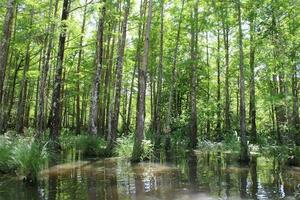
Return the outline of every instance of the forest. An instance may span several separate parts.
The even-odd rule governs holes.
[[[281,198],[300,199],[300,117],[299,113],[300,69],[300,0],[38,0],[0,0],[0,199],[147,199],[277,199]]]

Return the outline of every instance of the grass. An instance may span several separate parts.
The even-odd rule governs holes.
[[[216,152],[221,151],[229,151],[236,152],[240,151],[240,143],[239,139],[236,134],[232,134],[232,135],[225,137],[223,141],[221,142],[214,142],[207,140],[199,140],[198,143],[198,149],[203,150]]]
[[[124,137],[124,136],[117,139],[117,143],[115,149],[115,154],[120,157],[130,158],[132,156],[134,143],[134,138],[131,134],[130,136]],[[150,140],[143,140],[142,145],[142,149],[143,147],[142,153],[140,157],[140,160],[146,160],[150,159],[154,157],[154,147]]]
[[[84,155],[91,156],[97,156],[102,155],[106,146],[106,142],[103,138],[86,134],[78,135],[66,134],[62,134],[60,138],[60,143],[63,149],[66,150],[74,148],[77,150],[81,151]]]
[[[12,143],[9,139],[9,138],[4,136],[0,136],[0,172],[5,173],[9,173],[13,171],[15,167],[13,161],[12,154],[11,156],[12,150]]]
[[[11,153],[14,164],[17,166],[17,173],[21,175],[25,176],[26,181],[31,182],[36,180],[38,174],[43,167],[46,163],[48,159],[49,155],[45,145],[43,145],[43,146],[35,141],[34,138],[21,138],[16,141]]]
[[[134,138],[131,136],[123,137],[125,136],[118,138],[117,139],[117,143],[115,149],[115,154],[120,157],[130,158],[131,157],[134,143]]]
[[[38,174],[45,164],[49,156],[47,152],[46,145],[42,146],[37,142],[35,141],[33,137],[14,137],[12,138],[4,136],[0,136],[0,171],[3,173],[14,173],[20,176],[24,176],[24,180],[27,182],[35,182]]]

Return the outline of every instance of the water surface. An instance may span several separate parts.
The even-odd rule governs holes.
[[[157,200],[161,199],[170,200],[223,199],[300,199],[300,168],[293,168],[282,165],[276,158],[270,157],[267,158],[258,156],[253,157],[249,166],[241,166],[235,162],[237,155],[230,153],[185,152],[180,154],[179,153],[166,155],[159,160],[154,162],[145,162],[137,164],[131,164],[128,160],[119,158],[99,159],[84,159],[73,156],[67,158],[60,161],[55,160],[51,162],[51,166],[41,172],[40,178],[38,186],[26,186],[17,177],[4,176],[0,177],[0,200],[20,199],[25,200],[47,200],[66,199],[79,200],[83,199],[98,200],[124,200],[128,199],[147,200]]]

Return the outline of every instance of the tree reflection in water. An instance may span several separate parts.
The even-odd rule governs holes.
[[[300,181],[300,174],[299,170],[285,167],[277,158],[252,157],[249,166],[240,166],[236,161],[237,155],[226,152],[193,152],[175,153],[171,156],[162,156],[160,160],[155,162],[146,162],[133,165],[127,159],[102,159],[90,161],[76,161],[77,156],[72,156],[72,159],[64,162],[60,159],[51,159],[49,163],[49,168],[42,172],[38,187],[28,187],[15,178],[0,178],[0,200],[20,199],[27,200],[92,199],[114,200],[129,199],[159,199],[168,200],[185,199],[189,200],[200,199],[277,199],[282,198],[295,199],[299,192],[297,188]]]

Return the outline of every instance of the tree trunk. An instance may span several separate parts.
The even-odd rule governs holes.
[[[78,62],[77,65],[77,80],[78,78],[76,85],[77,94],[76,97],[76,134],[80,134],[81,129],[80,108],[80,70],[82,57],[83,51],[82,47],[83,43],[83,39],[85,31],[86,18],[87,10],[87,0],[85,0],[85,4],[83,13],[83,20],[81,30],[81,34],[79,44]]]
[[[243,43],[243,35],[242,31],[241,12],[241,4],[240,0],[237,1],[238,17],[239,35],[238,39],[239,39],[239,56],[240,61],[239,65],[240,77],[240,91],[239,89],[240,95],[240,145],[241,145],[240,160],[242,162],[249,162],[249,153],[247,141],[246,128],[246,119],[245,98],[245,93],[244,72],[244,64]]]
[[[255,32],[254,25],[254,20],[252,16],[250,16],[250,56],[249,60],[250,72],[250,105],[249,109],[251,129],[251,141],[254,145],[255,144],[257,140],[256,123],[256,114],[255,95],[255,51],[254,36]]]
[[[210,90],[210,72],[209,57],[208,36],[208,32],[206,32],[206,58],[207,74],[207,104],[209,107],[210,103],[210,95],[211,97]],[[212,114],[210,110],[209,110],[207,114],[207,125],[206,127],[207,137],[210,141],[212,139],[211,136],[211,114]]]
[[[2,39],[0,42],[0,50],[1,48],[0,55],[0,133],[4,132],[3,131],[4,121],[4,109],[2,100],[3,98],[4,92],[3,87],[4,89],[4,83],[6,71],[6,67],[8,59],[9,49],[11,34],[11,27],[13,22],[15,3],[16,5],[16,0],[8,0],[7,3],[7,8],[3,26],[2,33]]]
[[[217,123],[216,127],[217,137],[217,141],[220,142],[222,138],[221,127],[221,82],[220,78],[221,74],[220,67],[220,32],[218,29],[217,42],[217,106],[218,110],[217,111]]]
[[[57,58],[56,71],[55,70],[54,85],[53,93],[52,106],[52,114],[50,128],[50,138],[55,141],[58,140],[59,133],[61,120],[61,95],[62,77],[63,67],[64,55],[66,39],[66,24],[64,24],[62,28],[63,28],[60,34],[59,38],[59,42]],[[64,0],[63,3],[61,21],[64,21],[68,19],[69,11],[69,0]]]
[[[27,77],[27,71],[29,70],[30,60],[30,42],[28,42],[27,45],[26,50],[25,63],[23,71],[22,78],[20,86],[19,99],[17,110],[16,127],[16,132],[19,133],[23,133],[24,123],[24,115],[27,96],[27,86],[28,82]]]
[[[48,76],[48,73],[50,66],[51,53],[53,48],[54,33],[55,27],[55,23],[52,23],[49,28],[49,38],[46,55],[45,56],[45,61],[44,59],[40,77],[40,81],[39,86],[40,84],[39,93],[38,113],[37,116],[37,125],[38,135],[36,136],[40,137],[45,128],[45,122],[46,116],[44,111],[45,107],[47,108],[45,105],[45,98],[47,80]],[[55,3],[54,9],[54,13],[53,17],[55,18],[57,14],[58,0],[56,0]],[[50,3],[49,14],[48,18],[50,19],[51,18],[52,8],[52,0]]]
[[[161,119],[162,111],[161,113],[162,95],[162,83],[163,69],[162,71],[163,65],[163,56],[164,56],[163,52],[164,48],[163,43],[164,33],[164,0],[161,0],[160,3],[160,9],[161,7],[160,16],[160,51],[159,56],[158,75],[157,92],[156,107],[156,114],[155,118],[156,122],[156,128],[155,132],[156,134],[156,146],[159,146],[160,144],[161,123]]]
[[[119,118],[120,106],[121,95],[122,83],[123,70],[124,56],[126,42],[127,24],[130,7],[130,0],[126,1],[125,9],[124,18],[122,26],[122,35],[119,41],[120,41],[118,45],[118,54],[116,66],[116,74],[115,93],[114,110],[112,118],[111,132],[111,136],[109,144],[107,149],[112,150],[116,141],[117,135],[117,131]]]
[[[191,82],[190,89],[191,97],[190,101],[191,101],[191,116],[190,122],[191,128],[189,138],[190,136],[189,147],[192,148],[196,148],[197,144],[197,102],[196,98],[197,84],[197,77],[198,47],[198,9],[199,1],[197,0],[197,1],[194,8],[194,13],[192,14],[191,35]]]
[[[138,98],[136,120],[136,131],[134,147],[133,148],[132,161],[139,161],[143,151],[142,142],[144,138],[144,131],[145,109],[145,105],[146,83],[146,74],[148,62],[148,53],[149,49],[151,24],[152,14],[152,0],[149,0],[148,13],[146,25],[145,37],[144,46],[144,51],[143,55],[142,64],[140,68],[139,67],[138,86]]]
[[[140,19],[138,33],[138,40],[136,50],[135,62],[134,69],[132,75],[130,90],[128,106],[127,119],[126,128],[125,133],[128,134],[130,130],[131,122],[132,106],[133,90],[134,86],[134,82],[136,74],[137,68],[140,68],[141,59],[140,56],[141,58],[142,35],[144,32],[145,25],[142,22],[142,20],[145,14],[146,6],[146,0],[144,0],[145,2],[143,3],[143,0],[141,0],[140,3]]]
[[[97,127],[96,121],[97,121],[98,114],[99,108],[98,110],[99,104],[99,88],[101,76],[102,68],[103,45],[104,22],[104,20],[106,9],[104,5],[100,14],[98,25],[97,39],[96,60],[96,71],[92,87],[91,98],[90,114],[89,119],[89,132],[94,135],[97,135],[98,132]],[[105,0],[102,2],[105,4]]]
[[[171,124],[171,115],[173,102],[174,92],[176,84],[176,69],[178,52],[179,46],[179,42],[181,30],[181,25],[183,17],[183,12],[185,1],[186,0],[182,0],[182,4],[180,14],[180,18],[178,23],[178,27],[175,41],[175,46],[173,58],[172,69],[172,78],[171,78],[169,94],[168,105],[166,120],[166,124],[164,128],[164,132],[166,133],[166,149],[169,149],[170,140]]]
[[[231,131],[231,123],[230,106],[230,102],[229,83],[229,41],[229,26],[227,21],[226,23],[224,18],[222,22],[223,30],[223,35],[225,54],[225,96],[225,100],[224,119],[224,126],[225,132],[227,132]],[[228,13],[226,7],[226,13],[224,17],[227,17]]]
[[[13,82],[11,88],[12,86],[11,93],[9,99],[9,101],[7,113],[6,115],[7,121],[8,122],[4,123],[4,130],[8,129],[6,128],[7,124],[10,122],[11,116],[11,112],[13,107],[15,95],[16,84],[17,78],[18,73],[21,67],[23,62],[23,58],[21,58],[18,64],[18,59],[16,59],[15,66],[16,64],[15,69],[13,77]]]
[[[293,131],[294,135],[295,143],[297,146],[300,146],[300,140],[299,131],[300,127],[299,110],[299,89],[297,71],[297,66],[298,65],[294,64],[293,76],[292,81],[292,86],[293,104],[292,121],[293,127]]]

